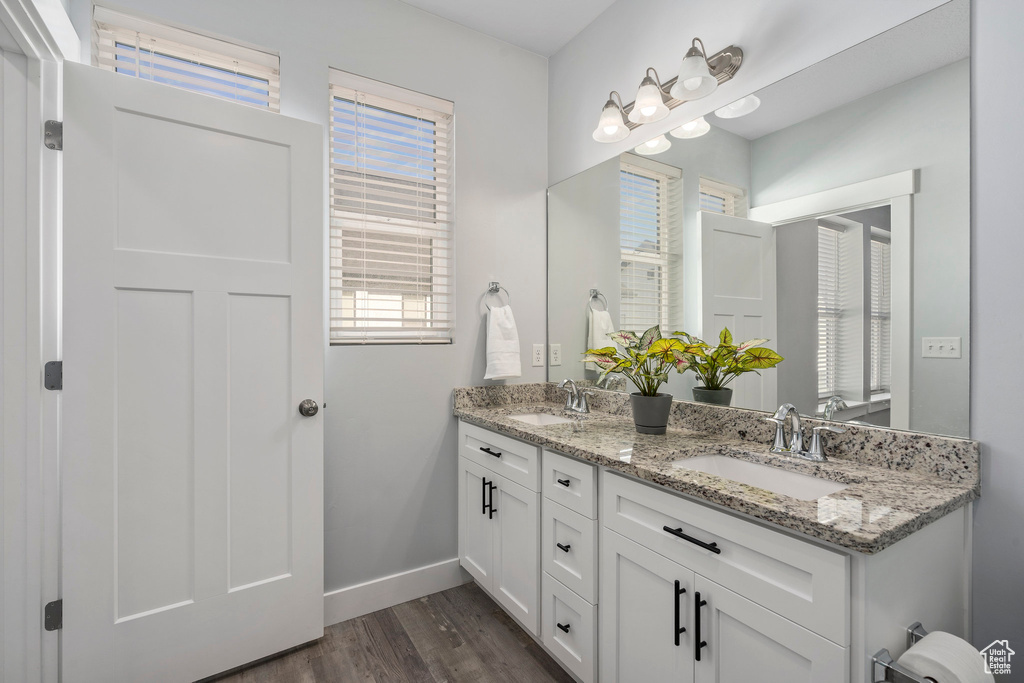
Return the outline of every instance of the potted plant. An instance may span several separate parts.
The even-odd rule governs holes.
[[[718,347],[713,347],[699,339],[684,332],[674,332],[682,338],[682,347],[672,349],[677,371],[682,372],[692,369],[701,385],[693,388],[693,396],[695,401],[727,406],[731,404],[733,390],[725,387],[740,375],[774,367],[785,359],[773,350],[761,347],[769,339],[753,339],[734,346],[732,335],[727,327],[721,331]]]
[[[668,378],[668,373],[678,364],[674,352],[684,350],[684,345],[680,340],[661,337],[660,326],[656,325],[640,335],[630,331],[621,331],[608,336],[625,350],[621,354],[615,346],[588,350],[582,362],[596,364],[601,373],[598,384],[612,373],[620,373],[636,386],[639,391],[631,393],[631,399],[636,431],[647,434],[665,434],[672,400],[671,394],[659,393],[659,388]]]

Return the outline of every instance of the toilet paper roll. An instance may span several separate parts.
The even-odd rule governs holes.
[[[900,665],[919,676],[928,678],[940,683],[994,683],[994,676],[985,672],[985,662],[981,653],[966,641],[948,633],[937,631],[929,634],[909,649],[897,660]]]

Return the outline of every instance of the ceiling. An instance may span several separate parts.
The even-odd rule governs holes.
[[[506,0],[402,0],[406,4],[546,57],[553,55],[611,5],[615,0],[517,0],[513,2]]]

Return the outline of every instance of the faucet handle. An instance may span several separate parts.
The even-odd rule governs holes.
[[[823,461],[827,459],[821,434],[823,432],[838,433],[845,433],[845,429],[828,425],[813,426],[812,432],[812,436],[810,448],[807,454],[809,459]]]
[[[596,391],[589,389],[581,389],[578,394],[578,399],[576,407],[577,412],[586,414],[590,412],[590,409],[587,397],[595,395]]]
[[[767,422],[774,423],[776,426],[776,430],[773,444],[770,450],[774,453],[780,453],[786,450],[784,427],[785,421],[774,416],[763,418]]]

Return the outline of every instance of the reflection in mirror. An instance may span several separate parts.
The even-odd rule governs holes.
[[[549,379],[598,379],[598,373],[578,362],[586,348],[608,346],[608,330],[643,330],[658,323],[666,333],[682,330],[713,343],[727,326],[738,341],[763,336],[786,360],[774,369],[735,379],[732,406],[768,410],[792,401],[804,415],[967,437],[969,405],[969,36],[967,0],[955,0],[756,93],[760,106],[744,104],[672,131],[669,148],[655,154],[638,138],[637,154],[622,154],[549,189],[549,343],[562,345],[563,366],[551,367]],[[689,401],[695,382],[690,374],[671,374],[665,391]],[[612,378],[612,388],[632,390],[630,385]],[[741,88],[742,77],[725,87]]]

